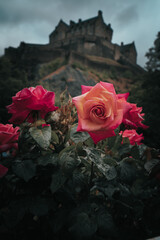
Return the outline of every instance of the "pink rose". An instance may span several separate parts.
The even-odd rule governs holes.
[[[143,107],[137,107],[137,105],[135,104],[130,103],[131,109],[124,115],[123,122],[126,126],[130,126],[132,128],[138,129],[136,128],[140,127],[144,129],[146,129],[149,127],[145,125],[141,122],[145,119],[142,117],[146,114],[142,113],[141,114],[142,108]]]
[[[113,84],[108,83],[104,82],[99,82],[94,87],[88,86],[82,86],[82,95],[73,98],[73,102],[77,108],[78,116],[78,126],[77,131],[87,131],[95,143],[99,141],[108,137],[115,136],[114,130],[122,123],[123,117],[126,112],[131,108],[130,104],[126,102],[125,95],[118,99]]]
[[[7,106],[8,112],[12,114],[12,119],[11,117],[10,122],[12,122],[16,124],[20,124],[24,122],[26,120],[31,123],[32,123],[36,120],[36,113],[39,113],[40,117],[44,119],[46,114],[51,111],[55,111],[58,107],[54,106],[55,100],[55,93],[53,92],[48,91],[41,86],[37,86],[35,87],[25,88],[17,93],[12,99],[13,103],[11,105]]]
[[[133,130],[126,130],[122,132],[122,131],[118,134],[122,135],[122,138],[125,139],[123,138],[128,138],[130,142],[131,145],[135,145],[137,142],[137,145],[141,145],[142,144],[141,141],[142,140],[144,139],[143,134],[138,134],[135,129],[131,129]],[[122,141],[123,144],[123,140],[122,139]]]
[[[0,124],[0,153],[5,152],[11,149],[12,148],[18,149],[18,143],[17,143],[19,135],[19,127],[15,127],[14,129],[12,124],[5,124],[7,125]]]

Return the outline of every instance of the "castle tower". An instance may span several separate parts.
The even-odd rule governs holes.
[[[64,22],[61,19],[60,21],[53,32],[49,35],[49,42],[54,45],[57,41],[67,40],[71,39],[71,40],[76,37],[76,38],[90,36],[103,38],[110,42],[111,42],[112,38],[113,31],[110,24],[106,25],[103,19],[103,16],[102,11],[99,10],[97,16],[93,18],[88,19],[83,21],[80,19],[79,20],[77,23],[73,21],[70,21],[70,24],[68,25]]]

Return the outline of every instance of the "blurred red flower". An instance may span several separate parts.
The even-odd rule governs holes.
[[[143,134],[138,134],[135,129],[131,129],[133,130],[125,130],[120,132],[119,134],[123,136],[122,137],[124,140],[124,138],[128,138],[130,142],[131,145],[136,145],[134,144],[140,145],[142,144],[141,141],[142,140],[144,139]],[[123,142],[123,141],[122,139],[122,144]]]
[[[11,149],[12,148],[18,149],[18,143],[17,143],[19,135],[19,127],[15,127],[15,129],[12,124],[5,124],[7,125],[0,124],[0,153],[5,152]]]
[[[15,127],[15,129],[12,124],[5,124],[7,125],[0,124],[0,153],[5,152],[6,152],[11,149],[17,150],[18,148],[18,143],[17,143],[19,135],[19,127]],[[0,177],[3,177],[7,172],[8,170],[9,169],[4,166],[0,164]],[[13,151],[13,154],[15,154],[15,151]]]
[[[138,129],[136,128],[140,127],[144,129],[146,129],[149,127],[145,125],[141,122],[145,119],[142,117],[146,114],[140,112],[142,112],[142,107],[137,107],[137,105],[135,104],[130,103],[131,109],[124,115],[123,122],[125,125],[126,126],[130,126],[131,128]]]
[[[20,124],[24,122],[26,120],[31,123],[32,123],[40,117],[40,118],[44,119],[46,114],[51,111],[55,111],[58,107],[54,106],[55,102],[55,93],[53,92],[48,91],[41,86],[37,86],[35,87],[25,88],[17,93],[13,98],[12,96],[12,104],[8,106],[7,105],[8,113],[12,113],[12,118],[8,121],[11,122],[15,124]]]

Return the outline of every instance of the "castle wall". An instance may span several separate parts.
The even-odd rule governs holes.
[[[136,60],[137,56],[134,50],[135,49],[130,49],[130,51],[128,51],[125,55],[126,58],[130,60],[129,61],[133,63],[134,64],[136,64],[137,58]]]
[[[120,50],[120,46],[116,44],[112,45],[114,46],[114,58],[116,61],[120,59],[122,54],[121,54]]]
[[[95,33],[95,28],[93,24],[91,24],[87,26],[87,34],[90,35],[94,35]]]
[[[58,28],[57,26],[54,32],[52,32],[52,33],[49,37],[50,44],[54,45],[55,42],[60,41],[65,39],[66,37],[67,26],[61,21],[60,22]]]
[[[41,63],[48,62],[64,55],[64,51],[61,49],[54,49],[52,48],[48,45],[41,45],[29,44],[21,43],[20,47],[17,49],[18,48],[13,48],[11,47],[5,50],[5,55],[10,57],[13,61],[16,61],[18,58],[18,61],[33,61],[33,60],[38,63]]]
[[[105,28],[105,24],[101,22],[103,21],[99,18],[98,19],[96,22],[95,27],[95,35],[99,37],[106,38],[107,36],[107,34]]]
[[[103,45],[101,38],[93,37],[92,37],[88,35],[84,38],[82,37],[77,39],[75,38],[71,39],[73,40],[67,40],[63,42],[63,46],[59,41],[59,43],[58,47],[62,48],[67,51],[76,51],[81,54],[86,55],[92,55],[104,57],[114,59],[114,49],[112,45],[112,44],[107,45]]]
[[[136,59],[137,55],[134,43],[120,46],[111,42],[113,30],[111,28],[110,24],[106,25],[103,20],[102,13],[103,12],[99,11],[98,16],[85,21],[81,21],[80,19],[78,23],[71,21],[69,26],[61,20],[53,32],[49,36],[49,44],[44,45],[38,44],[29,44],[23,43],[17,48],[10,48],[6,49],[5,54],[15,59],[26,60],[28,61],[33,60],[39,63],[47,62],[55,59],[62,56],[68,56],[69,52],[73,51],[85,55],[91,55],[103,57],[112,59],[118,61],[123,60],[126,65],[127,60],[130,64],[136,64]]]

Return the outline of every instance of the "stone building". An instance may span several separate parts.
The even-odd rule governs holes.
[[[69,58],[71,55],[74,56],[73,52],[82,56],[86,56],[90,55],[99,57],[108,58],[118,62],[124,65],[128,64],[131,65],[136,66],[137,53],[134,42],[126,45],[122,43],[120,45],[112,43],[112,39],[113,31],[110,24],[106,24],[103,19],[102,11],[98,11],[98,16],[82,21],[80,18],[78,22],[70,21],[69,25],[62,20],[60,20],[58,24],[55,28],[53,32],[49,36],[49,44],[30,44],[22,42],[18,48],[8,47],[10,48],[5,49],[5,54],[13,59],[26,60],[34,60],[38,63],[48,62],[57,58],[58,57],[64,57]]]

